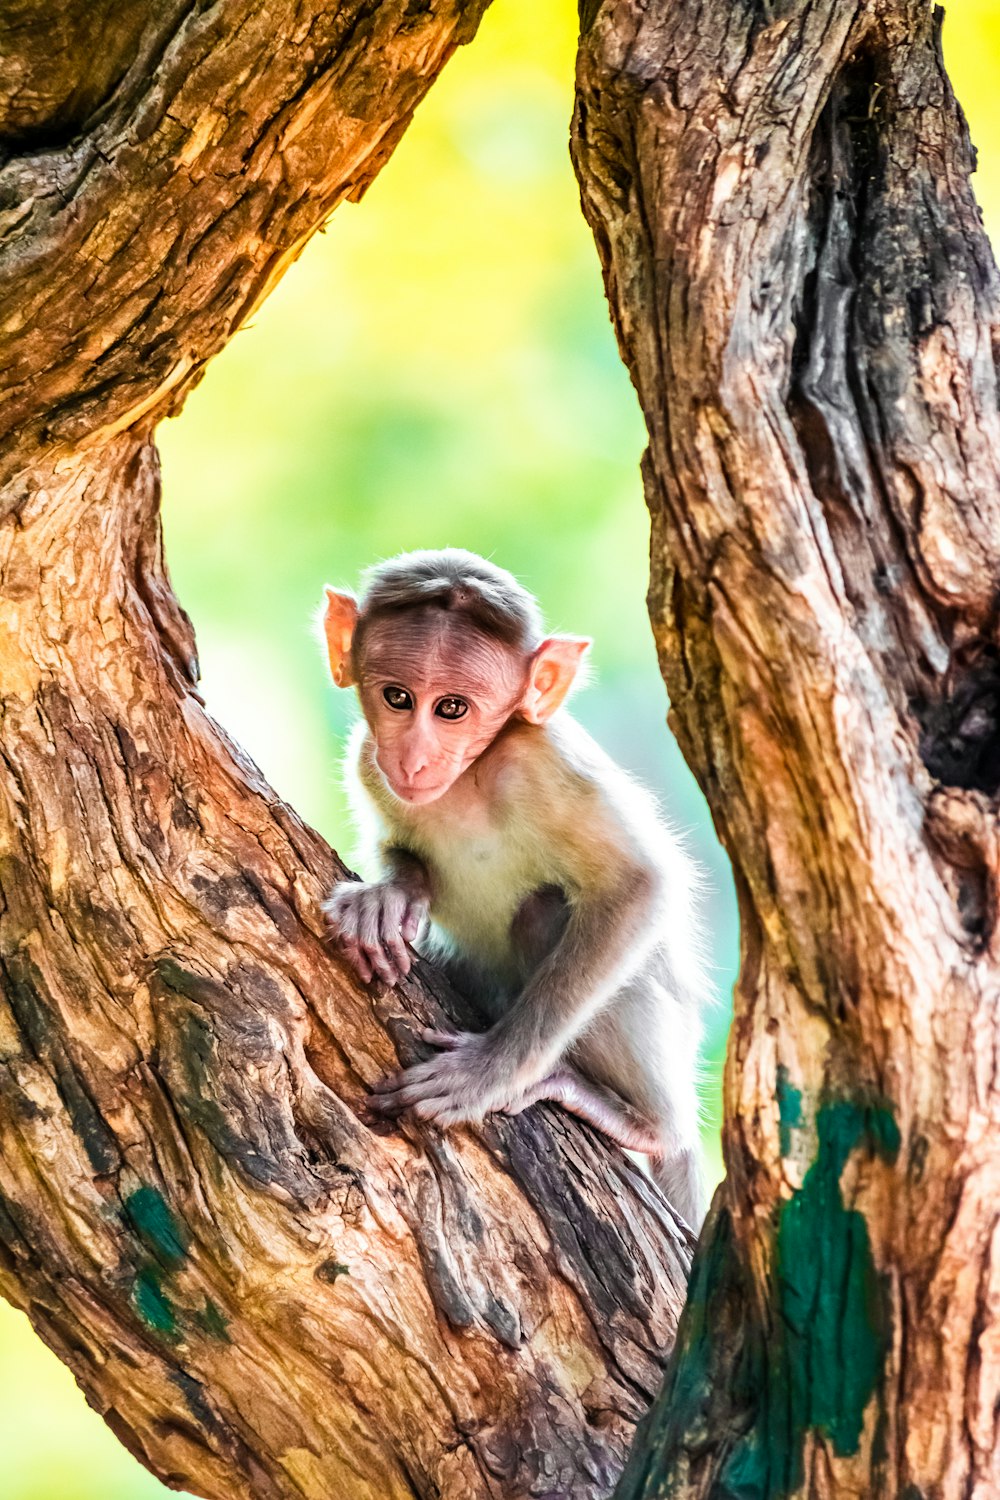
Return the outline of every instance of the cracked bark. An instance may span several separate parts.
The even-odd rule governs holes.
[[[337,5],[166,0],[156,7],[17,1],[0,19],[0,696],[0,1291],[24,1310],[128,1448],[169,1483],[210,1497],[601,1497],[614,1486],[636,1422],[656,1389],[684,1290],[687,1236],[632,1164],[553,1107],[453,1134],[367,1124],[360,1101],[379,1073],[414,1054],[413,1030],[455,1003],[427,972],[394,993],[361,991],[323,946],[318,902],[343,867],[211,722],[195,689],[194,633],[173,595],[161,552],[154,431],[339,200],[363,193],[454,45],[472,37],[485,0],[395,0]]]
[[[783,1496],[989,1500],[1000,1491],[996,1411],[1000,1400],[1000,1085],[997,1078],[1000,506],[998,278],[969,183],[974,158],[939,55],[940,15],[919,0],[708,0],[589,2],[584,6],[573,151],[621,346],[649,424],[645,485],[653,526],[650,608],[676,729],[734,865],[741,911],[742,961],[726,1075],[724,1145],[727,1172],[699,1250],[673,1365],[617,1496],[770,1500]]]

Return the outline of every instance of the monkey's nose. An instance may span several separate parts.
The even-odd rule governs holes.
[[[412,783],[428,766],[430,758],[425,749],[420,744],[404,749],[399,758],[399,768],[402,775],[405,780]]]

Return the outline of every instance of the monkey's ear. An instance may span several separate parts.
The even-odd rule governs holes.
[[[337,591],[327,585],[325,589],[326,602],[323,618],[323,626],[326,642],[332,679],[337,687],[349,687],[354,685],[350,664],[351,644],[358,617],[358,605],[354,595],[347,591]]]
[[[532,656],[527,687],[520,708],[521,715],[531,723],[541,724],[548,720],[563,703],[578,673],[584,656],[591,644],[590,639],[565,636],[556,636],[543,641]]]

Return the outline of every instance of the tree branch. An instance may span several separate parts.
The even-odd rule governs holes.
[[[141,45],[93,127],[57,152],[24,149],[0,159],[0,414],[1,478],[9,478],[40,443],[70,447],[177,408],[209,359],[250,314],[338,202],[359,199],[409,124],[413,110],[454,47],[472,36],[487,0],[445,0],[328,6],[231,0],[207,7],[175,0],[143,30]],[[88,33],[76,11],[59,13],[73,32],[65,67],[90,70]]]
[[[622,347],[647,418],[646,492],[653,522],[651,612],[677,736],[707,796],[737,877],[744,950],[726,1078],[725,1183],[703,1250],[674,1371],[622,1496],[991,1495],[997,1488],[994,1213],[1000,1097],[994,1067],[998,979],[996,824],[1000,786],[997,603],[1000,580],[1000,427],[997,393],[998,278],[968,182],[973,156],[939,56],[938,19],[918,0],[798,0],[778,5],[604,3],[586,8],[573,149]]]
[[[337,201],[361,195],[453,46],[473,34],[480,0],[322,5],[228,1],[159,7],[124,74],[84,68],[84,15],[68,5],[58,13],[81,78],[76,104],[61,80],[8,138],[0,173],[0,473],[0,1165],[0,1290],[23,1308],[124,1442],[166,1482],[212,1497],[355,1497],[606,1496],[661,1372],[683,1295],[689,1237],[641,1172],[552,1106],[449,1135],[369,1120],[362,1101],[377,1076],[416,1055],[416,1027],[462,1012],[427,971],[398,990],[363,992],[325,947],[319,902],[344,869],[210,721],[195,690],[194,634],[172,594],[162,556],[153,419],[177,405],[210,356],[246,317]],[[30,74],[35,39],[29,30],[20,58]]]

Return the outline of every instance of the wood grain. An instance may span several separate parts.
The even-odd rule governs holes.
[[[0,73],[0,1175],[0,1291],[26,1312],[124,1443],[169,1484],[218,1499],[286,1500],[607,1496],[661,1375],[684,1293],[690,1236],[629,1160],[552,1106],[451,1135],[368,1119],[363,1096],[381,1073],[416,1056],[415,1028],[462,1010],[426,970],[394,992],[361,990],[325,945],[319,903],[344,868],[212,722],[197,692],[194,631],[172,592],[161,548],[155,420],[172,409],[340,200],[360,197],[453,48],[473,35],[482,0],[386,0],[380,4],[172,0],[144,9],[140,39],[108,24],[105,58],[92,58],[94,10],[66,0],[50,16],[59,62],[44,70],[39,9],[24,3]]]
[[[573,151],[620,341],[647,419],[646,492],[653,523],[651,613],[679,741],[704,790],[737,876],[743,955],[725,1082],[725,1181],[701,1245],[672,1373],[618,1496],[772,1500],[780,1496],[987,1500],[1000,1492],[996,1413],[1000,1396],[998,937],[1000,466],[997,273],[970,187],[973,153],[940,59],[939,14],[916,0],[679,1],[584,4]]]

